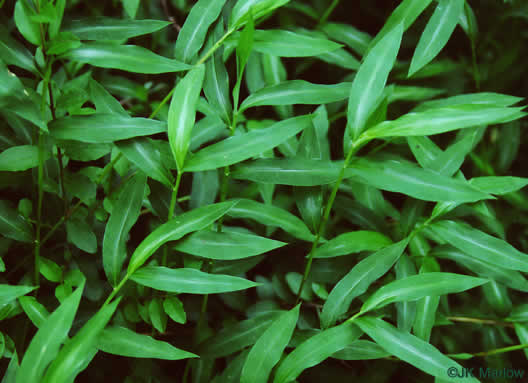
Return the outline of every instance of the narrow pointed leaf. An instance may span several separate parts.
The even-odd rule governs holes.
[[[228,260],[241,259],[261,254],[286,245],[286,243],[254,235],[232,232],[219,232],[207,230],[203,230],[191,234],[180,240],[173,248],[176,250],[188,253],[193,255],[211,259]]]
[[[336,323],[340,316],[348,311],[350,305],[353,299],[364,293],[373,282],[389,271],[401,255],[407,246],[408,240],[406,239],[384,248],[376,252],[364,259],[352,268],[350,272],[337,283],[330,293],[323,307],[321,314],[321,324],[323,328],[329,327]]]
[[[352,138],[356,139],[365,128],[368,119],[378,104],[383,92],[389,74],[395,62],[398,51],[400,46],[403,33],[403,25],[397,25],[388,35],[379,41],[366,56],[353,81],[350,91],[347,116],[347,128]]]
[[[134,272],[130,278],[137,283],[159,290],[177,293],[202,294],[214,294],[242,290],[257,286],[257,283],[241,278],[227,275],[211,274],[200,271],[196,269],[189,268],[171,269],[166,267],[154,266],[146,266]]]
[[[303,221],[288,211],[273,205],[268,205],[247,199],[240,199],[237,205],[230,209],[226,214],[234,218],[249,218],[257,221],[262,224],[274,227],[279,227],[283,230],[289,233],[295,237],[307,241],[313,241],[315,237],[310,231]]]
[[[382,287],[369,297],[362,306],[361,311],[365,312],[382,307],[393,302],[417,300],[426,296],[436,296],[465,291],[481,285],[488,282],[488,279],[477,278],[458,274],[442,272],[430,272],[421,274],[414,275],[388,283]]]
[[[127,273],[130,275],[136,270],[143,265],[148,258],[161,246],[168,241],[174,241],[179,239],[190,232],[201,230],[210,225],[226,213],[230,209],[237,204],[238,200],[209,205],[189,211],[178,216],[160,226],[145,238],[134,251],[129,264]]]
[[[128,113],[119,102],[116,98],[115,98],[99,83],[93,79],[90,79],[89,88],[90,86],[90,95],[98,113],[106,113],[113,114],[113,113],[121,115],[125,117],[129,117]]]
[[[313,336],[296,347],[280,364],[275,374],[274,383],[286,383],[294,381],[304,370],[320,363],[335,353],[343,349],[354,342],[362,333],[356,326],[350,323],[342,323],[344,324],[328,329],[324,330]]]
[[[236,165],[231,174],[234,179],[245,179],[257,182],[273,184],[291,185],[298,186],[312,186],[329,184],[337,181],[340,172],[342,168],[342,164],[329,161],[312,160],[300,158],[276,158],[272,159],[260,159],[247,163]]]
[[[33,338],[24,355],[17,377],[17,383],[40,383],[45,369],[56,357],[62,344],[67,338],[80,302],[84,286],[84,281],[76,291],[63,301],[61,305],[42,323],[39,329]]]
[[[366,33],[361,31],[350,25],[339,23],[326,23],[321,28],[328,36],[334,40],[345,44],[360,55],[363,55],[367,50],[372,39],[372,37]]]
[[[45,306],[38,302],[36,298],[32,296],[23,296],[18,298],[20,304],[25,313],[31,321],[35,326],[39,329],[49,316],[50,315],[48,311]]]
[[[316,84],[301,80],[282,81],[281,83],[263,88],[252,94],[244,100],[240,107],[240,112],[252,107],[264,105],[284,105],[307,104],[314,104],[318,105],[340,101],[346,99],[349,93],[351,83],[346,82],[330,85]]]
[[[427,101],[414,108],[412,112],[422,112],[431,109],[460,106],[465,105],[482,106],[482,107],[486,106],[491,108],[508,107],[523,100],[523,98],[491,92],[481,92],[477,93],[468,93],[436,100]]]
[[[30,72],[36,73],[37,71],[33,59],[33,55],[18,41],[11,37],[7,29],[4,25],[0,25],[0,56],[6,65],[14,65],[27,70]]]
[[[179,61],[155,54],[154,52],[140,46],[132,45],[119,45],[108,43],[96,43],[83,43],[81,47],[70,50],[64,56],[69,59],[88,64],[97,67],[117,69],[129,72],[151,74],[170,73],[187,70],[192,67]]]
[[[339,49],[342,45],[326,39],[311,37],[298,33],[285,30],[255,30],[254,39],[255,39],[253,49],[258,52],[265,53],[281,57],[305,57],[316,56]]]
[[[235,30],[244,25],[250,16],[250,11],[254,20],[258,19],[273,11],[275,9],[287,4],[290,0],[238,0],[232,10],[229,20],[229,29]]]
[[[183,26],[179,32],[175,47],[175,58],[184,62],[188,63],[192,58],[201,48],[205,39],[209,27],[218,17],[225,3],[225,0],[200,0],[192,7],[187,17]]]
[[[314,254],[314,258],[327,258],[334,257],[367,251],[377,251],[392,244],[392,241],[386,236],[380,233],[372,231],[363,231],[361,230],[342,234],[330,240],[318,248]]]
[[[410,162],[397,160],[375,160],[367,161],[362,158],[351,164],[344,174],[348,177],[355,177],[355,180],[380,189],[385,190],[402,193],[415,198],[428,201],[441,201],[474,202],[492,197],[485,193],[474,188],[465,181],[443,176],[436,172],[429,170],[420,168]]]
[[[97,348],[102,351],[111,354],[137,358],[152,358],[168,360],[178,360],[197,357],[197,355],[177,348],[166,342],[154,339],[150,336],[137,333],[125,327],[117,326],[104,329],[98,337],[97,344]]]
[[[279,362],[284,350],[288,344],[295,329],[299,314],[300,304],[293,309],[281,314],[260,337],[250,351],[243,367],[241,375],[240,383],[266,383],[273,367]]]
[[[294,136],[312,123],[312,115],[305,115],[281,121],[265,129],[254,130],[246,133],[230,137],[215,144],[209,146],[201,150],[187,160],[184,169],[186,171],[200,171],[213,169],[234,164],[242,161],[278,146],[289,138]]]
[[[64,30],[72,33],[82,40],[125,40],[130,38],[155,32],[166,27],[172,23],[160,20],[147,20],[149,19],[140,20],[113,18],[99,16],[97,17],[84,17],[80,19],[74,20],[64,26]]]
[[[495,177],[492,176],[488,177],[475,177],[468,181],[472,186],[484,192],[492,194],[501,195],[513,192],[518,190],[528,185],[528,178],[514,177],[509,176]]]
[[[102,308],[78,331],[74,337],[67,341],[48,369],[41,383],[69,383],[74,381],[75,377],[87,367],[86,363],[87,355],[91,357],[97,341],[97,337],[109,321],[114,313],[121,298],[118,299]]]
[[[0,284],[0,308],[1,308],[20,297],[32,291],[38,287],[18,285]]]
[[[464,368],[453,360],[443,354],[432,345],[406,332],[399,330],[381,319],[367,316],[355,319],[353,323],[358,326],[388,352],[415,367],[435,377],[447,382],[454,382],[477,383],[480,381],[470,375],[452,378],[447,375],[448,368],[453,368],[456,372],[464,371]]]
[[[458,23],[459,17],[463,13],[465,0],[445,0],[439,2],[424,31],[421,36],[412,59],[409,71],[409,77],[411,76],[435,58],[436,56],[446,44],[455,28]]]
[[[151,135],[167,131],[166,123],[152,119],[127,117],[114,114],[97,114],[82,116],[71,116],[60,118],[51,122],[49,128],[52,135],[57,139],[70,140],[92,143],[106,143],[141,136]]]
[[[456,221],[444,220],[433,224],[429,227],[434,233],[453,246],[473,257],[493,264],[497,267],[519,271],[528,272],[528,255],[519,251],[503,240],[496,238],[462,223]]]
[[[33,237],[31,225],[12,207],[10,205],[7,201],[0,200],[0,234],[6,237],[23,242],[33,242]]]
[[[188,72],[182,80],[177,84],[174,92],[169,109],[168,124],[168,134],[170,146],[179,171],[183,169],[187,153],[190,143],[192,131],[195,121],[196,109],[196,105],[202,88],[205,71],[204,65],[201,65]]]
[[[125,260],[127,255],[126,244],[126,239],[130,230],[137,220],[139,216],[144,194],[147,178],[143,173],[139,172],[127,183],[120,193],[119,198],[113,206],[112,212],[107,224],[103,240],[103,268],[108,279],[113,286],[116,286]]]
[[[395,120],[389,121],[385,121],[368,130],[365,134],[367,137],[374,138],[402,136],[421,136],[438,134],[450,131],[484,125],[505,123],[519,119],[526,115],[520,108],[508,108],[483,105],[457,105],[452,107],[436,108],[417,113],[408,113]]]

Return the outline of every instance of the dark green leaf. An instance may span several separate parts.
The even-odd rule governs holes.
[[[125,40],[134,37],[155,32],[168,26],[170,22],[159,20],[150,20],[146,19],[142,20],[111,18],[100,16],[95,17],[84,17],[80,19],[73,20],[64,27],[64,31],[69,31],[77,36],[82,40],[95,40],[99,41],[106,40]]]
[[[33,242],[33,237],[31,225],[19,215],[17,211],[9,205],[8,201],[0,200],[0,233],[4,236],[18,241],[27,242]]]
[[[327,258],[334,257],[367,251],[377,251],[393,243],[387,236],[380,233],[371,231],[354,231],[339,235],[321,246],[317,249],[314,255],[314,258]]]

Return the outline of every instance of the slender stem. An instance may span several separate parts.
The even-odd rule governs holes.
[[[324,214],[314,241],[311,248],[305,268],[303,277],[298,292],[295,305],[299,303],[301,298],[301,294],[310,272],[314,254],[321,237],[323,236],[330,214],[336,196],[340,185],[344,177],[345,171],[348,166],[353,155],[364,145],[366,140],[361,138],[353,143],[351,148],[348,153],[337,180],[332,190],[325,208]]]
[[[472,37],[471,41],[472,59],[473,71],[473,75],[475,83],[476,89],[478,91],[480,91],[480,75],[479,68],[477,63],[476,46],[474,39]]]
[[[207,52],[195,65],[197,66],[203,63],[219,48],[226,38],[230,36],[235,30],[236,29],[230,29],[209,49]]]
[[[524,343],[526,344],[522,344],[500,348],[484,352],[481,352],[473,354],[475,356],[486,356],[503,353],[513,351],[520,350],[528,348],[528,344]]]
[[[183,172],[179,171],[178,171],[175,185],[173,188],[167,221],[170,221],[173,217],[173,215],[177,199],[177,196]],[[167,246],[164,246],[163,251],[162,262],[162,266],[166,266],[167,264],[168,249]]]
[[[319,26],[325,23],[339,2],[339,0],[333,0],[332,4],[328,7],[323,15],[320,19],[317,26]]]
[[[484,319],[468,317],[449,316],[445,319],[455,322],[461,322],[470,323],[483,324],[500,326],[507,327],[514,327],[513,323],[499,321],[491,319]]]
[[[173,87],[173,88],[165,97],[162,101],[149,116],[148,118],[151,119],[155,117],[159,111],[168,101],[171,97],[175,90],[175,87]]]

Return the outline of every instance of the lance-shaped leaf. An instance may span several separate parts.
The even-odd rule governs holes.
[[[276,206],[268,205],[248,199],[240,199],[237,205],[230,209],[227,214],[234,218],[249,218],[257,221],[262,224],[270,226],[279,227],[283,230],[289,233],[295,237],[307,241],[313,241],[315,237],[310,231],[303,221],[288,211]]]
[[[247,159],[278,146],[307,127],[312,123],[312,115],[304,115],[281,121],[265,129],[253,130],[247,133],[233,136],[205,148],[201,150],[187,160],[184,169],[186,171],[199,171],[208,170],[230,165]]]
[[[339,23],[325,23],[321,28],[323,32],[327,34],[332,39],[343,43],[360,55],[363,55],[367,50],[372,39],[372,37],[366,33],[361,31],[350,25]]]
[[[295,329],[299,314],[300,304],[291,310],[280,315],[260,337],[252,348],[248,355],[242,370],[240,383],[266,383],[273,367],[277,364],[290,340]]]
[[[337,181],[340,172],[342,168],[342,164],[329,161],[312,160],[300,158],[275,158],[271,159],[260,159],[247,163],[236,165],[231,174],[234,179],[245,179],[257,182],[272,184],[276,184],[300,186],[312,186],[329,184]]]
[[[28,293],[32,291],[38,287],[18,285],[0,284],[0,308],[1,308],[13,301],[19,297]]]
[[[190,143],[192,131],[195,122],[196,110],[196,105],[202,88],[205,71],[204,65],[201,65],[188,72],[184,78],[178,83],[174,91],[169,109],[168,124],[168,134],[170,146],[178,168],[179,173],[183,168],[187,153]]]
[[[399,330],[381,319],[367,316],[355,319],[353,323],[358,326],[373,339],[378,344],[388,352],[404,361],[425,372],[446,382],[452,382],[477,383],[480,381],[470,375],[451,378],[448,374],[448,368],[451,368],[458,372],[464,371],[464,368],[453,360],[443,354],[432,345],[406,332]]]
[[[522,98],[498,93],[488,92],[481,92],[479,93],[471,93],[454,96],[436,100],[427,101],[414,108],[412,112],[422,112],[431,109],[466,105],[495,107],[497,108],[502,107],[507,107],[517,103],[523,100]]]
[[[348,177],[355,177],[354,180],[384,190],[402,193],[415,198],[428,201],[438,201],[475,202],[484,199],[493,198],[493,197],[479,190],[474,188],[465,181],[443,176],[439,173],[426,169],[420,168],[410,162],[398,160],[366,160],[362,158],[355,161],[346,169],[345,174]]]
[[[243,101],[240,107],[240,112],[252,107],[266,105],[284,105],[307,104],[325,104],[340,101],[347,98],[350,90],[351,83],[346,82],[330,85],[316,84],[301,80],[282,81],[281,83],[263,88],[252,94]]]
[[[102,113],[117,114],[127,117],[129,117],[128,113],[116,98],[113,97],[102,85],[92,78],[91,78],[89,82],[90,94],[92,101],[94,104],[98,113]]]
[[[330,240],[318,248],[315,253],[314,258],[327,258],[340,256],[365,251],[377,251],[393,243],[388,237],[380,233],[372,231],[365,231],[361,230],[342,234]]]
[[[14,65],[34,73],[37,73],[32,54],[18,41],[11,37],[7,29],[4,25],[0,25],[0,56],[6,65]]]
[[[92,143],[106,143],[135,137],[139,136],[143,136],[166,132],[167,128],[166,123],[151,119],[135,117],[135,118],[113,114],[101,114],[84,115],[71,116],[55,119],[49,125],[50,132],[56,139],[71,140]]]
[[[378,105],[381,98],[390,72],[395,62],[400,45],[403,33],[403,26],[398,24],[395,28],[376,44],[367,55],[360,67],[351,86],[348,105],[347,120],[347,129],[349,133],[355,141],[366,127],[368,119]]]
[[[181,239],[173,248],[176,250],[188,253],[193,255],[211,259],[228,260],[241,259],[261,254],[286,245],[286,243],[269,239],[264,237],[249,234],[233,232],[220,232],[208,230],[203,230],[191,234],[185,238]]]
[[[255,30],[254,39],[255,39],[253,49],[258,52],[273,55],[280,57],[303,57],[318,56],[324,53],[331,52],[343,47],[343,45],[334,42],[323,38],[312,37],[302,34],[285,30]]]
[[[147,178],[145,174],[138,172],[125,186],[122,190],[117,201],[113,206],[112,212],[107,224],[103,240],[103,268],[108,279],[113,286],[117,285],[121,270],[127,254],[126,247],[126,239],[130,230],[137,220],[139,216],[144,194]]]
[[[23,242],[32,242],[33,238],[31,225],[25,220],[22,217],[13,207],[11,207],[9,202],[0,199],[0,234],[6,237]]]
[[[194,56],[199,51],[203,44],[209,27],[218,17],[226,1],[224,0],[200,0],[192,7],[179,33],[175,46],[175,58],[184,62],[189,63]]]
[[[80,19],[73,20],[63,27],[64,30],[72,33],[82,40],[125,40],[130,38],[155,32],[171,24],[170,22],[159,20],[151,20],[147,19],[141,20],[136,20],[128,18],[113,18],[99,16],[95,17],[84,17]]]
[[[165,267],[155,266],[146,266],[136,271],[132,274],[131,279],[139,284],[153,288],[157,290],[179,293],[200,294],[210,294],[230,292],[246,289],[257,286],[260,284],[241,278],[227,275],[211,274],[200,271],[196,269],[188,268],[173,269]]]
[[[136,270],[143,265],[146,260],[161,246],[166,242],[177,240],[191,232],[203,229],[210,225],[237,204],[238,200],[234,200],[201,207],[182,214],[160,226],[150,234],[141,242],[132,255],[128,268],[127,274],[130,275]]]
[[[41,383],[66,383],[73,382],[76,376],[87,367],[87,361],[95,355],[93,349],[95,349],[97,337],[109,321],[114,313],[121,299],[120,297],[113,302],[106,306],[104,306],[78,331],[74,337],[67,341],[48,369]]]
[[[519,119],[526,115],[521,108],[511,108],[482,105],[465,105],[459,105],[430,109],[423,112],[406,114],[395,120],[382,122],[365,132],[365,136],[371,138],[402,136],[419,136],[432,135],[460,129],[484,125],[504,123]]]
[[[488,282],[490,280],[457,274],[444,272],[429,272],[411,276],[391,282],[385,285],[378,290],[367,299],[361,308],[361,312],[365,312],[382,307],[391,303],[403,301],[413,301],[428,296],[436,296],[465,291],[481,285]]]
[[[229,30],[235,30],[242,26],[247,22],[251,12],[254,20],[258,19],[273,11],[273,10],[282,6],[289,2],[289,0],[238,0],[231,12],[229,20]]]
[[[409,71],[409,77],[433,60],[436,56],[447,43],[459,20],[459,16],[463,13],[465,0],[444,0],[439,2],[424,31],[421,36],[412,59]]]
[[[160,152],[151,139],[141,137],[129,140],[116,142],[115,144],[128,160],[138,167],[144,174],[162,183],[168,187],[172,186],[174,182],[173,176],[167,168],[164,162],[162,161]]]
[[[469,182],[472,186],[487,193],[501,195],[513,192],[518,190],[528,185],[528,178],[514,177],[509,176],[497,177],[492,176],[488,177],[476,177],[472,178]]]
[[[430,230],[448,243],[471,256],[493,264],[498,267],[508,269],[528,272],[528,255],[519,251],[503,240],[494,237],[460,222],[445,220],[433,224],[429,226]]]
[[[106,68],[117,69],[130,72],[149,74],[170,73],[187,70],[191,68],[189,65],[173,59],[158,55],[147,49],[140,46],[130,45],[120,45],[109,43],[96,43],[83,43],[81,47],[70,50],[64,54],[65,58],[99,67]]]
[[[285,383],[294,381],[304,370],[320,363],[335,353],[343,349],[357,340],[362,333],[356,326],[351,323],[344,323],[340,325],[320,332],[302,343],[283,360],[276,371],[274,383]]]
[[[103,330],[98,337],[97,344],[97,349],[111,354],[137,358],[152,358],[168,360],[178,360],[198,357],[197,355],[177,348],[166,342],[154,339],[150,336],[137,333],[125,327],[115,326]]]
[[[364,259],[352,268],[350,272],[337,283],[330,293],[328,298],[325,303],[321,315],[321,324],[323,328],[327,328],[335,323],[341,315],[347,312],[353,299],[365,292],[371,284],[391,269],[403,252],[408,243],[408,239],[406,239],[386,247],[376,252]]]
[[[50,315],[44,320],[39,329],[33,338],[24,355],[17,377],[16,383],[39,383],[46,368],[56,357],[59,352],[60,346],[67,338],[80,302],[85,283],[84,281],[76,291],[63,301],[61,305]]]
[[[363,340],[357,340],[342,350],[337,352],[331,356],[333,358],[343,360],[361,360],[378,359],[385,358],[390,355],[381,347],[377,344],[371,341]]]
[[[229,355],[255,343],[271,324],[283,311],[271,311],[231,325],[221,330],[212,337],[201,343],[198,347],[199,355],[204,358],[217,358]]]
[[[50,315],[48,311],[45,306],[38,302],[36,298],[32,296],[23,296],[18,298],[20,304],[25,313],[31,321],[35,326],[39,329],[49,316]]]

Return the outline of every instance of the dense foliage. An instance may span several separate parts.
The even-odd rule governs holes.
[[[528,197],[522,190],[528,183],[522,152],[526,122],[522,97],[528,90],[525,71],[528,7],[525,1],[471,0],[334,1],[326,0],[164,0],[158,1],[0,0],[0,359],[3,383],[120,382],[349,382],[428,381],[445,382],[512,381],[527,375],[528,341],[528,280]]]

